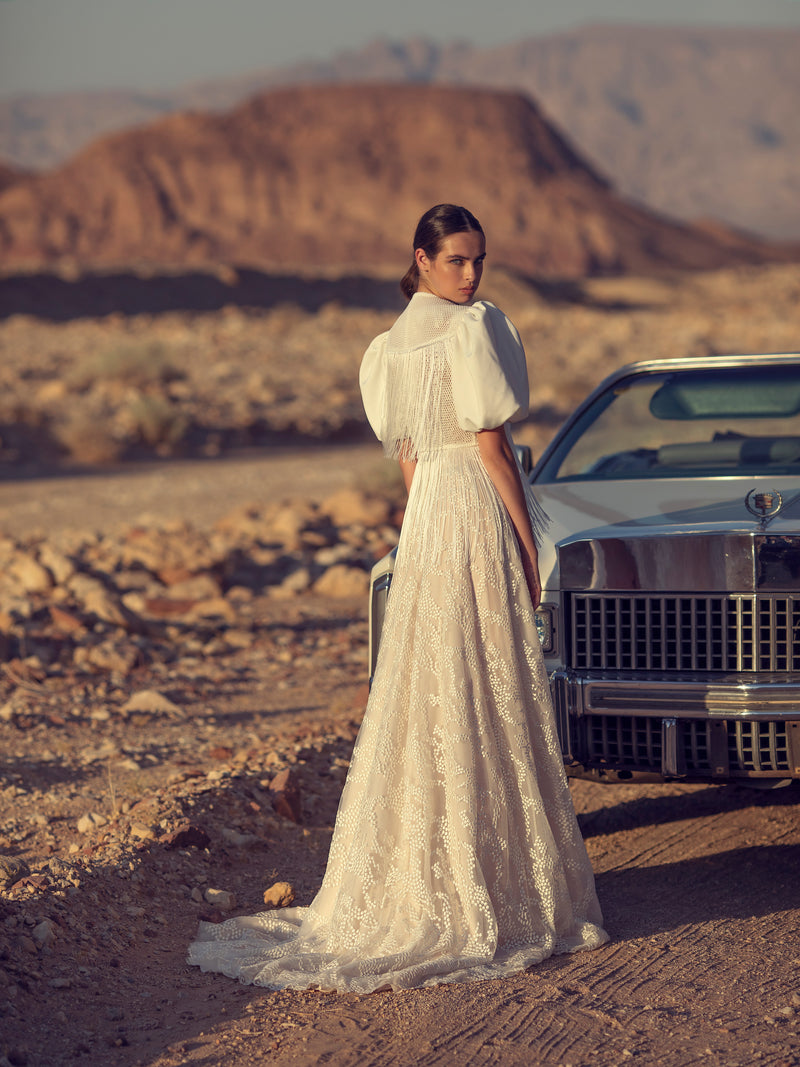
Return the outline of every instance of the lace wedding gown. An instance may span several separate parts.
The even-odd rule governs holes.
[[[418,292],[390,331],[374,340],[362,362],[361,386],[368,417],[389,456],[416,455],[418,461],[405,516],[372,690],[340,804],[325,877],[312,905],[202,925],[188,962],[257,985],[359,992],[491,978],[514,973],[555,954],[596,947],[606,941],[592,873],[569,795],[551,707],[549,689],[516,539],[507,512],[481,461],[475,433],[527,413],[528,389],[524,353],[512,324],[490,303],[462,306]],[[531,508],[534,527],[541,516]]]

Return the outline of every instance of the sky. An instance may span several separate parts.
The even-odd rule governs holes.
[[[402,0],[194,0],[0,0],[0,96],[118,87],[143,90],[169,89],[188,82],[223,77],[292,63],[302,59],[323,59],[347,48],[358,48],[378,38],[400,40],[421,37],[440,42],[459,40],[491,46],[591,23],[620,22],[660,24],[800,27],[800,0],[533,0],[523,4],[518,0]]]

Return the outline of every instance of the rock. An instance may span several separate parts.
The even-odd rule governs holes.
[[[51,590],[53,586],[53,578],[47,569],[33,557],[23,552],[17,552],[7,567],[8,572],[25,592],[30,594],[45,593]]]
[[[222,636],[225,646],[229,649],[244,649],[252,647],[255,641],[255,635],[250,631],[238,629],[228,629]]]
[[[258,835],[251,833],[242,833],[230,828],[222,828],[221,833],[222,839],[228,844],[240,847],[247,847],[256,843],[259,841]]]
[[[44,542],[39,549],[39,561],[53,576],[58,585],[65,585],[76,571],[75,562],[48,542]]]
[[[292,549],[299,546],[301,532],[317,518],[316,508],[310,503],[298,501],[283,504],[271,517],[268,528],[270,537]]]
[[[31,873],[26,863],[20,859],[0,855],[0,889],[8,889],[16,882]]]
[[[290,906],[294,901],[295,897],[295,893],[291,884],[287,882],[277,882],[264,892],[263,899],[265,905],[269,908],[280,908]]]
[[[354,552],[351,545],[343,543],[339,543],[329,547],[321,548],[314,553],[314,562],[321,567],[328,568],[335,564],[339,564],[348,561]]]
[[[369,574],[360,568],[348,566],[344,564],[336,564],[325,571],[313,586],[313,591],[321,595],[336,598],[356,598],[366,596],[369,589]]]
[[[73,657],[73,661],[76,666],[88,665],[98,670],[112,672],[124,676],[128,675],[136,664],[140,657],[139,649],[128,644],[108,640],[94,646],[76,648]]]
[[[236,906],[236,899],[234,894],[228,891],[209,887],[204,890],[204,898],[207,903],[222,911],[232,911]]]
[[[320,507],[322,513],[328,515],[337,526],[362,525],[366,527],[375,527],[384,525],[388,520],[391,513],[391,505],[383,498],[371,496],[355,488],[346,488],[338,491],[323,501]]]
[[[311,584],[311,575],[308,569],[304,567],[299,567],[284,578],[280,585],[281,590],[292,593],[297,593],[305,591]]]
[[[236,621],[236,611],[223,596],[219,596],[197,602],[187,611],[185,617],[189,622],[207,618],[223,618],[230,622]]]
[[[175,849],[192,847],[202,849],[207,848],[211,842],[209,835],[199,827],[187,821],[181,823],[173,830],[162,835],[158,839],[159,843],[170,849]]]
[[[274,810],[285,818],[299,825],[302,819],[302,810],[300,790],[290,769],[287,768],[276,775],[269,784],[269,789]]]
[[[99,580],[81,573],[75,573],[67,584],[67,588],[78,600],[86,611],[101,620],[131,631],[140,632],[144,629],[143,621],[122,603],[121,598],[110,591]]]
[[[77,827],[78,832],[82,834],[90,833],[99,828],[107,824],[107,819],[102,815],[98,813],[87,813],[78,820]]]
[[[51,603],[48,608],[54,628],[62,633],[71,634],[77,634],[85,632],[86,627],[82,619],[73,613],[65,610]]]
[[[121,711],[126,714],[134,712],[144,712],[154,714],[165,714],[180,717],[184,714],[182,709],[157,690],[147,689],[133,694],[126,703],[122,706]]]
[[[130,833],[132,837],[138,840],[155,840],[157,835],[152,827],[138,823],[132,823],[130,827]]]
[[[34,941],[40,949],[48,947],[54,943],[56,939],[56,925],[51,919],[45,919],[34,927],[31,935]]]
[[[207,573],[193,575],[183,572],[182,580],[169,581],[169,577],[176,577],[168,572],[159,571],[159,579],[169,587],[169,596],[179,599],[189,599],[197,601],[209,600],[219,598],[222,594],[222,590],[218,581],[211,575]]]
[[[126,594],[123,599],[125,604],[132,610],[140,610],[156,618],[166,618],[184,616],[198,603],[193,599],[179,599],[165,596],[149,597],[142,597],[137,594]]]

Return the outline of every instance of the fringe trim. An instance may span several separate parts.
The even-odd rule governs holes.
[[[527,482],[523,473],[523,481],[528,512],[534,537],[537,547],[541,547],[543,540],[545,539],[551,523],[551,519],[540,504],[534,493],[532,488]]]
[[[439,341],[411,351],[386,352],[387,369],[384,405],[383,440],[385,456],[394,459],[413,459],[419,453],[438,448],[444,443],[441,421],[436,414],[442,410],[443,391],[450,388],[449,363],[446,345]]]

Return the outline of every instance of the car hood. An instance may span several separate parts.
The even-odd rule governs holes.
[[[701,538],[706,545],[714,537],[718,555],[722,546],[762,535],[782,539],[794,534],[800,537],[800,477],[764,479],[726,477],[711,479],[668,479],[550,483],[533,485],[536,498],[551,520],[547,538],[540,551],[540,569],[545,589],[557,589],[560,584],[558,549],[577,541],[612,540],[627,544],[648,542],[655,553],[655,542],[675,544],[676,534],[689,547],[688,538]],[[782,496],[782,509],[762,526],[760,518],[751,514],[744,503],[748,493],[754,489],[760,493],[776,491]],[[692,588],[697,588],[697,575],[688,577]],[[800,542],[792,538],[796,552]]]

